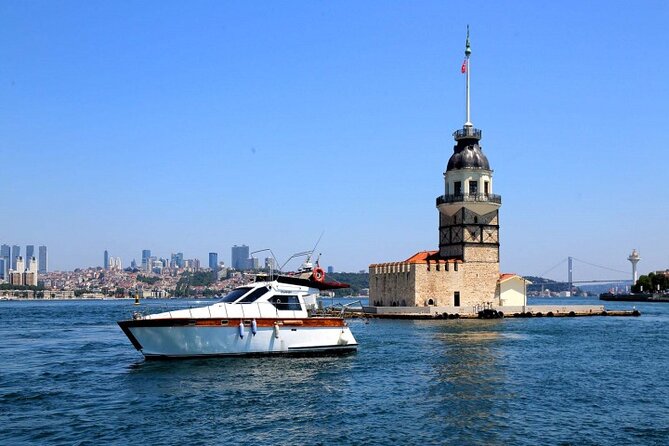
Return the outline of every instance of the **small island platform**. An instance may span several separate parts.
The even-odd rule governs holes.
[[[557,317],[619,316],[640,316],[640,312],[636,309],[628,310],[608,310],[602,305],[528,305],[526,306],[503,307],[497,306],[457,307],[364,307],[360,310],[347,308],[344,313],[344,317],[353,317],[388,319],[479,319],[512,318]],[[340,314],[342,310],[331,310]]]

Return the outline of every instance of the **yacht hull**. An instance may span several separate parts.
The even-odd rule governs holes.
[[[343,320],[338,318],[307,318],[290,320],[261,319],[253,320],[234,320],[152,319],[120,321],[118,324],[133,344],[147,359],[278,354],[326,354],[350,352],[357,350],[357,343]],[[242,322],[244,329],[239,329]]]

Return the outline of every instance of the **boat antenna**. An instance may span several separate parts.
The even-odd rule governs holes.
[[[321,240],[324,234],[324,231],[322,231],[316,243],[313,248],[309,253],[310,253],[306,261],[306,262],[310,262],[311,257],[315,251]]]

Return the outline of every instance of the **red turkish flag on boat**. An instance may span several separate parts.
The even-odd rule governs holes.
[[[467,59],[465,59],[462,64],[461,69],[461,73],[466,73],[467,67]]]

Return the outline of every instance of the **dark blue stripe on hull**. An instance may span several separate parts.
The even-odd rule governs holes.
[[[204,354],[200,355],[160,355],[144,354],[146,360],[151,360],[187,359],[194,359],[232,357],[254,357],[282,355],[301,356],[335,355],[344,354],[356,353],[358,344],[352,344],[350,345],[342,346],[310,347],[304,347],[290,348],[286,351],[251,352],[233,353]]]

